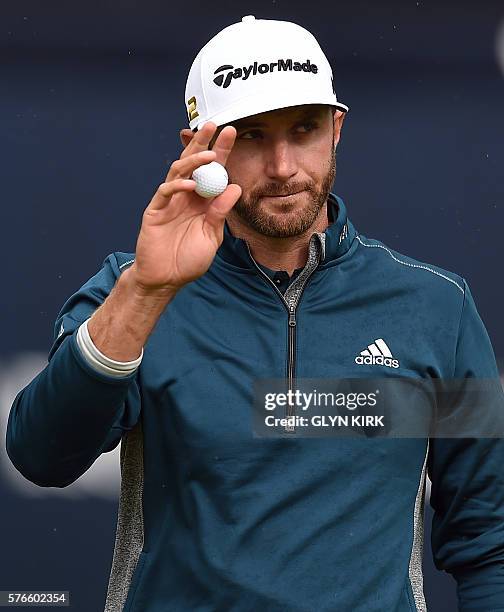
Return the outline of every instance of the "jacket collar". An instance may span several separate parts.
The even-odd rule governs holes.
[[[328,217],[330,224],[325,231],[319,234],[323,246],[320,266],[328,264],[337,259],[347,252],[356,234],[356,230],[347,216],[346,206],[340,197],[330,192],[327,203]],[[223,241],[217,252],[217,256],[232,265],[243,268],[252,268],[253,264],[249,255],[246,241],[233,235],[226,220],[224,226],[224,234]]]

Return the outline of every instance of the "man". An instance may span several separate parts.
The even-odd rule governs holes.
[[[426,609],[422,581],[422,522],[426,470],[432,479],[433,545],[436,564],[457,578],[460,608],[463,612],[504,610],[504,448],[501,440],[465,439],[306,438],[288,424],[283,435],[270,439],[252,436],[253,383],[260,379],[286,379],[293,389],[298,378],[404,377],[423,379],[498,377],[492,346],[463,277],[411,259],[356,231],[340,198],[329,192],[335,175],[335,153],[347,108],[336,99],[330,65],[312,35],[294,23],[244,17],[218,34],[196,55],[185,91],[190,128],[180,131],[184,149],[144,212],[135,254],[114,252],[104,260],[103,268],[65,302],[55,324],[55,338],[47,367],[14,399],[7,430],[7,450],[18,471],[40,486],[67,486],[85,472],[100,454],[121,445],[121,494],[115,547],[105,611],[275,611],[402,612]],[[211,201],[197,196],[191,175],[197,167],[215,160],[226,166],[231,180],[223,193]]]

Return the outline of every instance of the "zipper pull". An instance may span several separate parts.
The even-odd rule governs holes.
[[[296,326],[295,312],[295,308],[294,305],[290,305],[289,308],[289,319],[288,323],[290,327],[292,327]]]

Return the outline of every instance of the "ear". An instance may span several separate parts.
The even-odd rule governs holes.
[[[188,128],[183,128],[185,129],[180,130],[180,139],[182,144],[184,148],[187,147],[187,146],[194,136],[196,134],[192,130]]]
[[[334,114],[334,143],[336,148],[339,141],[342,127],[346,114],[346,112],[340,111],[336,111]]]

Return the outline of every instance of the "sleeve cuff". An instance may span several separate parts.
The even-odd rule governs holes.
[[[79,349],[86,362],[95,370],[105,375],[120,378],[129,376],[138,369],[143,357],[143,347],[139,357],[132,361],[117,361],[108,357],[98,350],[91,338],[87,326],[89,319],[86,319],[78,328],[76,336],[76,341]]]

